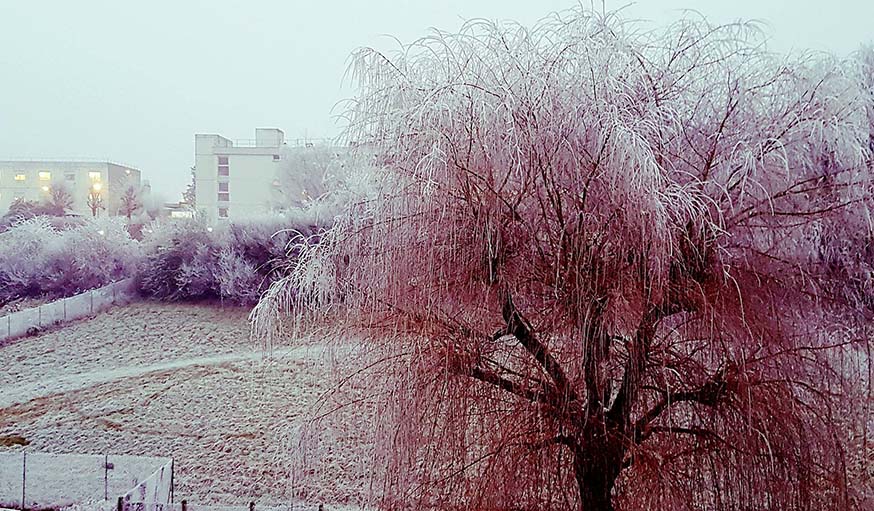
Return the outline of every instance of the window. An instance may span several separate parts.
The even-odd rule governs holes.
[[[273,157],[273,161],[279,161],[280,159],[280,155],[274,154]]]
[[[221,192],[228,192],[229,190],[229,183],[227,182],[222,182],[218,183],[218,190]]]
[[[97,171],[89,171],[88,174],[90,180],[95,181],[100,181],[101,179],[101,172]]]
[[[65,176],[65,180],[68,181],[75,181],[76,175],[73,173],[66,173]]]
[[[227,218],[228,216],[228,208],[219,208],[218,212],[218,216],[221,218]]]
[[[27,177],[25,173],[17,173],[16,175],[15,173],[14,180],[17,181],[25,181]]]
[[[218,176],[229,176],[229,161],[227,156],[218,156]]]
[[[38,172],[38,177],[40,181],[50,181],[51,179],[51,172],[45,171],[42,171]]]
[[[229,193],[225,192],[219,192],[218,195],[218,201],[228,202],[229,200]]]

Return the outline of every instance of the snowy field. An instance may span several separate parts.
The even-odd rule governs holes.
[[[247,309],[203,305],[139,302],[109,310],[90,319],[79,321],[39,335],[0,345],[0,439],[20,437],[30,444],[0,446],[2,451],[26,450],[59,453],[145,455],[175,457],[176,498],[199,504],[245,504],[252,500],[264,505],[286,505],[295,494],[312,503],[355,504],[366,487],[364,462],[372,413],[361,407],[347,407],[318,426],[331,440],[304,487],[291,485],[289,458],[297,442],[295,431],[319,397],[331,388],[338,368],[330,359],[355,348],[333,342],[329,348],[317,340],[278,349],[271,360],[263,360],[260,348],[248,339]]]

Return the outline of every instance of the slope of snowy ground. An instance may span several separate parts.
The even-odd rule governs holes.
[[[267,505],[287,505],[291,496],[288,458],[295,443],[295,430],[317,399],[330,389],[337,369],[328,358],[350,354],[351,346],[333,345],[329,350],[317,343],[279,348],[268,361],[248,338],[247,310],[207,305],[142,302],[120,307],[39,335],[0,346],[0,437],[18,435],[27,439],[29,451],[94,454],[127,454],[175,457],[177,497],[201,504],[242,504],[254,501]],[[331,440],[330,448],[315,470],[326,477],[292,491],[311,502],[331,504],[356,504],[367,485],[365,464],[372,411],[362,405],[345,408],[320,426]],[[25,447],[11,446],[0,449],[13,450]]]

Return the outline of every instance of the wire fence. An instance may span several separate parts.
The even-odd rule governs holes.
[[[129,302],[135,294],[133,279],[125,279],[100,288],[84,292],[80,294],[28,309],[12,313],[0,318],[0,341],[14,338],[34,333],[45,327],[60,324],[87,316],[116,304]]]
[[[118,455],[90,455],[33,453],[24,451],[12,453],[0,453],[0,507],[24,510],[39,510],[56,509],[88,501],[111,501],[119,496],[157,503],[160,499],[164,504],[172,502],[173,484],[173,459],[165,458]],[[148,492],[142,493],[140,488],[147,488]]]

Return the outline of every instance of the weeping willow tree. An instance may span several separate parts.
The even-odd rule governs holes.
[[[870,99],[857,66],[825,55],[780,56],[768,52],[756,27],[743,24],[713,26],[700,19],[684,19],[660,31],[645,31],[615,15],[576,10],[551,16],[530,29],[510,23],[468,22],[457,34],[436,33],[389,55],[366,48],[356,53],[352,70],[361,92],[349,109],[350,139],[378,153],[377,194],[355,203],[319,241],[296,245],[287,276],[272,287],[252,314],[254,333],[269,343],[280,335],[283,315],[358,331],[381,356],[380,384],[386,389],[376,458],[382,465],[378,485],[382,505],[391,508],[484,509],[847,509],[863,505],[862,477],[847,465],[861,457],[871,401],[866,318],[871,315],[870,287],[857,285],[860,259],[848,240],[870,240],[871,170],[868,115]]]

